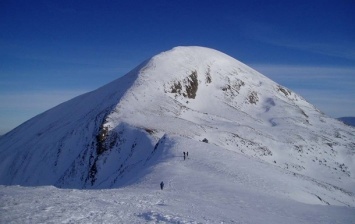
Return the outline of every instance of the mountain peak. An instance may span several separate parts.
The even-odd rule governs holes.
[[[135,111],[136,114],[141,112],[147,114],[151,110],[152,116],[159,113],[156,107],[158,105],[166,111],[173,112],[177,115],[184,111],[193,110],[209,114],[219,114],[222,108],[225,117],[234,120],[235,114],[238,113],[249,114],[250,117],[270,114],[269,121],[273,117],[274,113],[263,113],[277,109],[273,109],[276,104],[279,104],[278,110],[283,113],[282,105],[291,106],[296,107],[297,115],[303,123],[307,123],[308,116],[302,108],[314,108],[301,97],[286,88],[279,85],[251,68],[231,57],[221,52],[212,49],[201,47],[176,47],[169,51],[164,52],[153,57],[138,69],[134,75],[138,76],[133,84],[125,94],[122,100],[118,103],[116,108],[120,108],[120,116],[114,115],[108,116],[108,120],[112,121],[111,127],[115,127],[121,121],[118,117],[129,119],[131,111]],[[136,119],[134,118],[136,125],[141,126],[150,126],[147,124],[138,124]],[[124,113],[125,109],[128,111],[126,115]],[[112,122],[118,119],[118,122]],[[129,105],[125,104],[129,101]]]
[[[153,57],[134,69],[126,75],[96,90],[70,100],[29,120],[0,139],[0,155],[3,159],[0,169],[0,184],[44,185],[49,184],[61,187],[84,188],[107,188],[123,186],[141,181],[147,173],[164,163],[170,163],[176,157],[179,150],[194,153],[194,148],[188,146],[201,147],[207,144],[224,152],[231,152],[229,164],[233,164],[234,159],[233,155],[247,157],[281,170],[289,178],[301,178],[312,183],[312,194],[321,188],[328,203],[337,205],[338,201],[331,198],[332,191],[336,191],[342,203],[355,206],[352,191],[355,187],[354,144],[354,129],[326,116],[297,94],[273,81],[244,64],[221,52],[203,47],[177,47]],[[212,161],[204,161],[205,164],[218,162],[214,152],[206,150],[206,157]],[[319,183],[324,183],[329,192],[320,187]],[[308,191],[301,186],[295,191]],[[224,169],[239,169],[238,165]]]

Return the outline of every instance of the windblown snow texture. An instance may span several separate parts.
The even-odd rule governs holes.
[[[198,193],[199,183],[211,184],[217,181],[232,194],[261,194],[311,204],[355,206],[354,190],[355,186],[355,130],[339,121],[328,117],[294,92],[276,83],[244,64],[218,51],[200,47],[178,47],[153,57],[122,77],[96,90],[77,97],[53,108],[31,119],[0,138],[0,184],[31,186],[52,185],[62,188],[91,188],[96,189],[138,186],[144,188],[157,187],[164,177],[172,180],[166,187],[173,186]],[[183,151],[189,151],[189,159],[183,164]],[[147,213],[141,216],[155,216]]]

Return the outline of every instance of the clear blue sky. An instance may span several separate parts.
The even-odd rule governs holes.
[[[26,120],[58,104],[84,92],[93,90],[123,75],[147,58],[176,46],[187,45],[196,45],[217,49],[249,65],[275,81],[295,91],[331,117],[355,116],[355,0],[318,1],[314,0],[246,1],[230,0],[226,1],[196,0],[112,1],[108,0],[95,1],[1,0],[0,4],[0,134],[5,133]]]

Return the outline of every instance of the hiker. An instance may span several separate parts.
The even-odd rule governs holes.
[[[161,191],[162,189],[163,191],[164,184],[163,180],[160,184]]]
[[[184,161],[186,157],[186,153],[184,152],[183,151],[184,159]]]
[[[188,157],[188,152],[186,152],[186,156]]]

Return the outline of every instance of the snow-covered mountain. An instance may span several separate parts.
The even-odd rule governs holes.
[[[181,189],[197,192],[202,188],[195,183],[208,184],[217,181],[224,187],[232,186],[238,192],[260,192],[264,194],[311,204],[323,204],[355,206],[355,129],[327,116],[294,92],[276,83],[244,64],[218,51],[201,47],[178,47],[147,60],[124,76],[94,91],[84,94],[57,106],[31,119],[0,138],[0,184],[29,186],[52,185],[63,188],[113,188],[129,186],[155,186],[163,179],[168,179]],[[183,164],[183,151],[189,151],[188,163]]]

